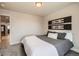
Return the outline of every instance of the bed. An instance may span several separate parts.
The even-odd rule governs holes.
[[[23,43],[25,51],[28,57],[29,56],[63,56],[73,47],[73,43],[69,40],[68,39],[60,40],[58,38],[58,40],[51,38],[50,38],[45,35],[37,35],[39,36],[31,35],[33,36],[29,36],[25,37],[22,41],[22,45]]]

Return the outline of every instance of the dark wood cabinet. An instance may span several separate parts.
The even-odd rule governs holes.
[[[1,16],[1,22],[4,23],[9,23],[10,21],[9,20],[9,16]]]

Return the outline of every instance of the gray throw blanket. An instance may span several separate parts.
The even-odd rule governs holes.
[[[59,56],[62,56],[66,54],[73,46],[72,42],[71,42],[67,39],[63,40],[57,39],[58,40],[49,38],[48,37],[44,35],[39,35],[41,36],[36,36],[39,38],[55,46],[58,52]],[[53,53],[53,52],[52,51],[52,53]]]

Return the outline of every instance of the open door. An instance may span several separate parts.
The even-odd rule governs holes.
[[[0,18],[0,42],[1,48],[5,48],[9,46],[10,36],[10,26],[9,28],[10,24],[10,20],[9,16],[5,16],[1,15]]]

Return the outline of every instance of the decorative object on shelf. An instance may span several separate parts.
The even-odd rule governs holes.
[[[49,21],[48,22],[48,29],[55,30],[71,30],[72,28],[72,26],[71,21],[72,23],[71,19],[72,21],[72,16],[68,16],[66,17],[60,18]]]

